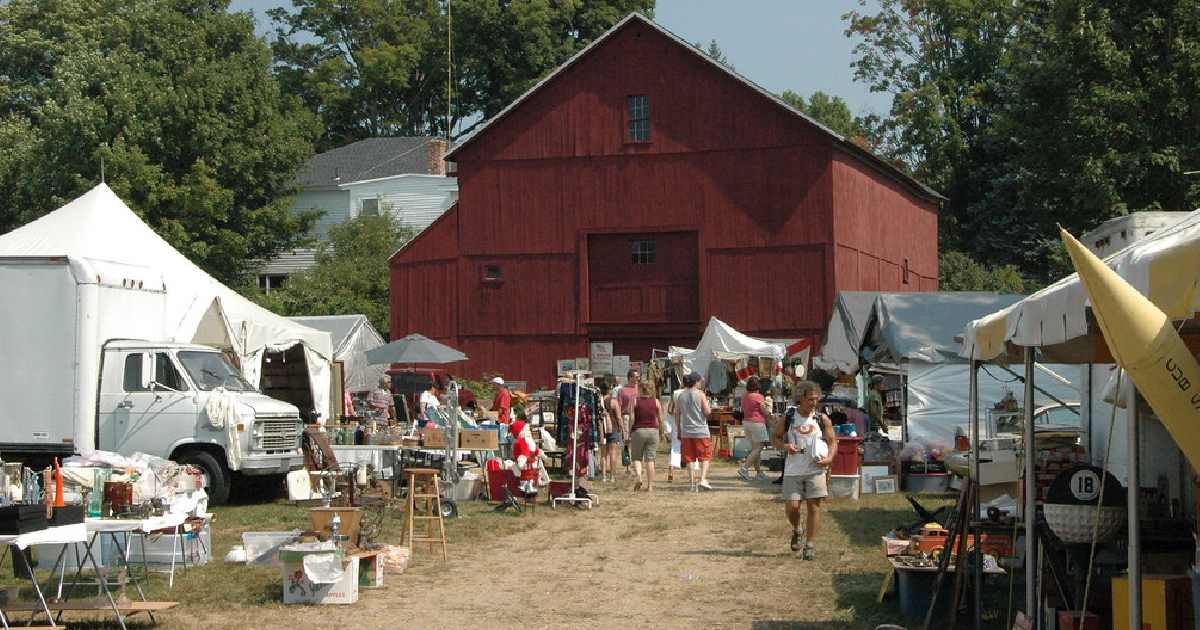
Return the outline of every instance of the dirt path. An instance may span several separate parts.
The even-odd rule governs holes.
[[[770,483],[747,484],[737,479],[731,466],[715,469],[712,493],[690,493],[684,484],[660,484],[653,495],[631,492],[629,482],[593,485],[601,504],[591,511],[539,506],[536,514],[497,516],[481,513],[483,506],[468,508],[460,539],[477,527],[470,543],[451,540],[448,566],[421,553],[405,575],[388,577],[385,590],[365,592],[353,607],[287,607],[275,605],[229,611],[190,610],[170,615],[168,627],[227,627],[235,615],[239,626],[257,630],[333,627],[358,629],[408,627],[567,628],[710,628],[873,628],[878,614],[874,600],[885,566],[877,550],[878,532],[890,526],[891,513],[879,511],[878,524],[861,524],[862,505],[842,503],[829,506],[816,562],[804,562],[787,549],[789,530]]]

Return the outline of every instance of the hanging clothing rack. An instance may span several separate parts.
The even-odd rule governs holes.
[[[578,497],[578,478],[577,473],[579,466],[577,459],[579,432],[579,422],[582,391],[586,389],[596,391],[594,387],[585,386],[585,372],[576,371],[572,373],[575,386],[574,412],[572,420],[572,436],[571,443],[572,455],[570,469],[571,488],[570,492],[553,500],[552,507],[556,507],[560,503],[574,504],[585,509],[590,509],[593,505],[593,500],[591,496]]]

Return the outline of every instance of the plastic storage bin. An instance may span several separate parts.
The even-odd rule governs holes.
[[[905,487],[906,491],[916,493],[945,493],[949,487],[950,473],[910,473],[905,478]]]
[[[242,533],[243,546],[246,552],[247,564],[266,566],[279,566],[278,555],[278,548],[293,541],[302,533],[298,529],[289,531],[247,532]]]
[[[829,496],[832,498],[844,498],[856,501],[859,499],[861,482],[859,475],[830,475],[829,480]]]

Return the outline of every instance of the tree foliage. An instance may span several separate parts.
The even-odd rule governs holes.
[[[880,0],[877,11],[847,13],[847,34],[856,39],[855,77],[894,97],[889,118],[882,124],[880,150],[950,198],[941,215],[941,242],[978,260],[1017,265],[1026,276],[1046,282],[1061,266],[1054,226],[1058,222],[1078,234],[1114,216],[1140,210],[1194,208],[1200,200],[1200,188],[1181,173],[1195,167],[1199,146],[1200,4],[1195,0],[1164,0],[1131,3],[1118,0]]]
[[[366,137],[393,135],[445,135],[448,125],[458,137],[500,111],[531,86],[632,11],[652,14],[655,0],[572,0],[568,1],[526,0],[499,3],[494,0],[456,0],[449,6],[454,70],[452,105],[447,121],[447,3],[442,0],[293,0],[293,10],[278,8],[268,12],[277,28],[274,46],[280,80],[323,118],[326,128],[322,146],[336,146]]]
[[[103,162],[107,183],[169,243],[222,281],[236,282],[248,260],[265,257],[303,242],[313,217],[292,215],[288,208],[293,172],[310,156],[318,122],[295,98],[284,96],[272,76],[270,50],[256,35],[249,14],[230,14],[223,0],[15,0],[0,5],[0,200],[0,228],[2,233],[60,206],[98,183]]]
[[[820,90],[816,91],[806,100],[802,95],[790,90],[785,90],[779,97],[793,107],[805,113],[822,124],[839,134],[849,139],[862,138],[867,137],[867,129],[863,120],[854,116],[846,102],[842,98],[830,95]]]
[[[412,229],[397,223],[390,212],[383,212],[378,216],[364,215],[330,228],[329,240],[318,245],[315,266],[289,278],[284,287],[267,293],[253,289],[243,291],[266,308],[284,315],[320,315],[364,314],[385,337],[389,329],[389,257],[416,235]]]
[[[1004,293],[1025,294],[1026,284],[1018,269],[1012,265],[1002,265],[990,267],[980,264],[962,252],[948,251],[939,255],[939,289],[946,291],[992,291]]]
[[[694,47],[700,50],[717,62],[732,71],[736,71],[735,67],[729,60],[719,45],[716,39],[712,38],[706,47],[699,42],[692,43]]]

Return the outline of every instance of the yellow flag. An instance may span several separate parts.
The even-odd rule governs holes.
[[[1062,239],[1090,299],[1095,316],[1114,359],[1123,368],[1177,443],[1195,470],[1200,470],[1200,365],[1188,349],[1167,315],[1060,227]]]

